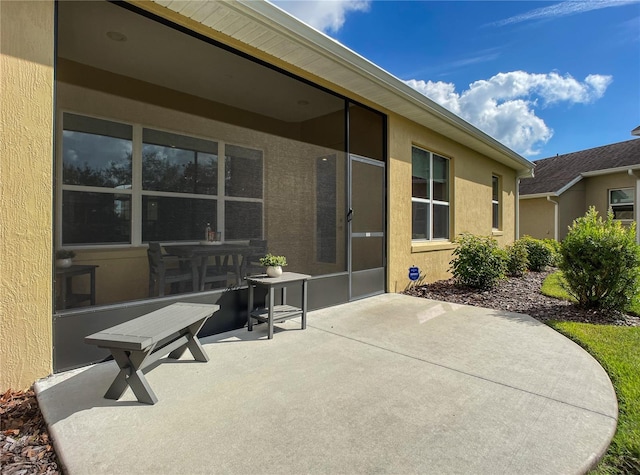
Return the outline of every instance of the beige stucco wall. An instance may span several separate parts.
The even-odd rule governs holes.
[[[567,190],[560,196],[554,199],[559,202],[558,215],[558,239],[560,241],[566,237],[569,228],[577,217],[583,216],[588,208],[585,197],[585,182],[582,180]]]
[[[569,228],[575,219],[584,215],[590,206],[594,206],[596,211],[605,218],[608,211],[608,193],[609,189],[628,188],[636,188],[636,178],[624,172],[583,178],[570,188],[565,191],[559,196],[550,198],[559,203],[558,212],[558,240],[562,240],[567,234]],[[554,237],[554,205],[544,198],[524,199],[520,199],[520,236],[528,235],[541,239]]]
[[[52,322],[51,318],[52,240],[52,129],[54,5],[52,1],[23,2],[0,1],[0,170],[0,273],[0,390],[11,388],[28,388],[36,379],[50,374],[52,367]]]
[[[450,193],[451,240],[461,233],[469,233],[486,236],[493,235],[502,247],[514,240],[515,228],[515,171],[419,125],[399,116],[389,115],[388,205],[388,291],[399,292],[409,286],[408,272],[409,266],[419,266],[424,283],[450,277],[449,266],[454,246],[451,242],[441,241],[412,243],[411,234],[412,221],[411,208],[412,146],[416,145],[450,159],[450,175],[452,179]],[[492,175],[497,175],[501,178],[502,191],[501,195],[502,215],[500,232],[492,232]]]
[[[533,199],[520,199],[520,224],[519,229],[520,233],[520,237],[528,235],[538,239],[553,239],[555,230],[554,204],[546,200],[546,198],[537,198]]]
[[[628,174],[627,172],[623,172],[585,178],[585,199],[587,207],[594,206],[600,215],[605,217],[608,211],[608,191],[611,189],[630,188],[635,189],[636,185],[636,177]]]

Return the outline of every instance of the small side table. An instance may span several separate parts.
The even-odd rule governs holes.
[[[60,277],[59,281],[61,294],[61,304],[59,309],[63,310],[69,307],[72,307],[84,301],[89,301],[91,305],[95,305],[96,286],[95,285],[95,269],[99,266],[95,265],[73,265],[67,268],[56,268],[56,277]],[[73,293],[72,281],[72,277],[83,275],[88,273],[90,277],[90,292],[86,294]]]
[[[252,331],[253,325],[253,320],[268,323],[268,339],[273,339],[273,326],[274,322],[278,322],[299,316],[302,317],[302,329],[306,329],[307,297],[307,282],[311,275],[288,272],[284,272],[281,276],[273,278],[265,275],[251,276],[247,276],[247,281],[249,290],[248,303],[248,331]],[[286,304],[286,290],[289,285],[299,283],[302,287],[302,307],[297,307]],[[268,301],[267,308],[263,308],[253,309],[254,295],[254,288],[258,286],[268,288]],[[282,305],[274,305],[275,289],[281,289],[281,295]]]

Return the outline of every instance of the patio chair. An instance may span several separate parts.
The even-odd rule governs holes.
[[[186,283],[191,281],[191,288],[194,289],[193,276],[191,268],[191,260],[188,258],[183,258],[163,253],[161,245],[157,242],[149,242],[148,252],[147,250],[149,266],[149,297],[156,296],[156,283],[158,288],[157,295],[164,296],[165,292],[165,287],[171,283],[172,292],[177,289],[182,292]]]
[[[215,262],[209,262],[207,265],[206,273],[204,277],[204,285],[211,284],[211,289],[216,285],[223,288],[227,286],[228,280],[228,273],[235,271],[233,264],[231,262],[231,256],[227,255],[223,256],[215,256]]]

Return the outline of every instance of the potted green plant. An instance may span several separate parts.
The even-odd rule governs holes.
[[[276,256],[268,252],[267,254],[259,259],[260,264],[266,267],[266,272],[269,277],[277,277],[282,275],[282,267],[287,265],[286,256]]]
[[[66,268],[71,266],[73,262],[73,259],[76,255],[74,251],[70,250],[59,250],[55,252],[56,262],[56,266],[62,268]]]

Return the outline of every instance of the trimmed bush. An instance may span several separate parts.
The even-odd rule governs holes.
[[[560,247],[561,258],[559,267],[563,272],[569,291],[582,306],[610,310],[624,310],[631,302],[640,286],[640,247],[635,241],[635,224],[625,229],[619,221],[613,221],[613,214],[609,212],[606,221],[599,217],[595,208],[591,207],[585,216],[575,220]]]
[[[453,252],[454,257],[450,263],[450,270],[453,274],[456,285],[464,286],[481,289],[486,289],[494,287],[500,279],[505,278],[506,253],[498,247],[497,241],[493,238],[476,236],[469,234],[462,234],[455,242],[459,245]]]
[[[542,239],[543,243],[549,248],[551,252],[551,256],[549,265],[554,267],[558,266],[560,259],[560,242],[554,239]]]
[[[528,258],[529,263],[528,270],[535,272],[541,272],[552,263],[552,251],[548,245],[541,240],[533,238],[530,236],[524,236],[521,240],[527,248]]]
[[[527,270],[529,265],[528,256],[528,251],[525,242],[518,240],[511,245],[506,246],[507,261],[506,262],[506,272],[508,276],[519,277],[523,275]]]

